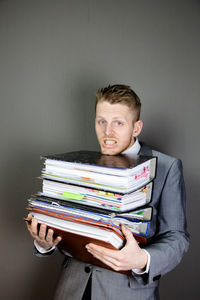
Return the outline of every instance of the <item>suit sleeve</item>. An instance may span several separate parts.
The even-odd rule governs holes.
[[[189,244],[189,236],[186,230],[186,218],[185,214],[186,198],[185,187],[182,169],[182,164],[180,160],[174,160],[169,170],[163,187],[158,206],[157,223],[157,231],[150,243],[144,248],[150,253],[151,260],[149,272],[143,280],[146,283],[150,283],[157,280],[162,276],[177,266],[181,260],[184,254],[188,250]]]

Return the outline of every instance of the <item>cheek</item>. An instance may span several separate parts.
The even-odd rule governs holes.
[[[119,139],[118,148],[119,146],[120,151],[123,150],[127,149],[129,146],[133,144],[133,137],[131,135],[125,134],[127,135],[124,135],[120,138]]]
[[[96,135],[98,140],[102,134],[101,135],[101,131],[100,128],[96,127],[95,128]]]
[[[128,141],[132,140],[133,136],[133,130],[127,129],[125,130],[124,130],[120,132],[118,132],[118,135],[120,138],[121,139],[124,141]]]

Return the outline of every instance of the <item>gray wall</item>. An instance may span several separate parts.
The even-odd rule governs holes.
[[[40,188],[40,184],[36,177],[40,175],[41,166],[40,155],[51,153],[83,149],[98,149],[93,128],[94,107],[94,96],[96,89],[110,83],[123,83],[131,85],[141,97],[143,104],[144,131],[141,138],[155,148],[182,159],[187,189],[187,211],[189,230],[192,237],[190,250],[178,267],[161,280],[161,299],[195,299],[198,291],[197,280],[199,273],[199,195],[198,191],[199,181],[199,120],[200,106],[199,102],[200,88],[199,80],[200,76],[199,60],[200,46],[199,38],[200,20],[200,1],[194,0],[149,1],[119,0],[64,0],[26,0],[0,0],[0,99],[1,103],[0,116],[1,145],[0,150],[1,169],[0,176],[1,199],[0,220],[1,235],[0,294],[1,299],[30,300],[37,299],[50,300],[59,271],[62,258],[58,253],[50,258],[39,259],[32,255],[33,245],[22,219],[25,215],[26,198]]]

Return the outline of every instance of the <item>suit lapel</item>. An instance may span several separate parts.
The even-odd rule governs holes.
[[[140,142],[141,148],[139,152],[139,155],[149,156],[153,156],[152,151],[153,150],[142,142]]]

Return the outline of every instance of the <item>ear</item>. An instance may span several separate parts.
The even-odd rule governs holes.
[[[133,128],[133,137],[135,137],[139,136],[139,135],[141,132],[143,127],[143,123],[142,120],[139,120],[135,122]]]

